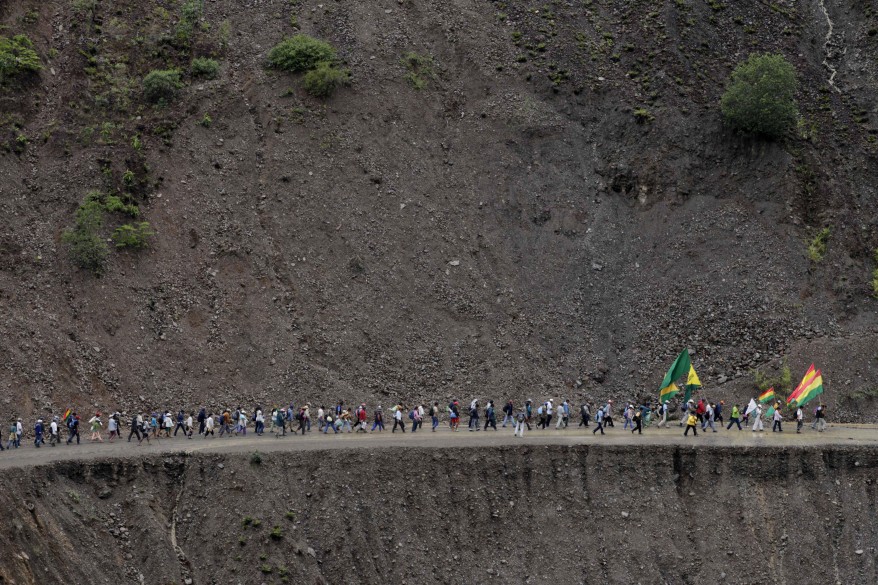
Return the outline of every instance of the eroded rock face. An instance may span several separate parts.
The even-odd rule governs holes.
[[[132,0],[90,3],[61,0],[22,0],[0,6],[4,34],[27,33],[44,62],[44,70],[21,86],[0,91],[0,416],[64,411],[68,407],[125,410],[321,401],[441,400],[491,389],[495,399],[577,391],[594,399],[654,393],[668,364],[683,346],[698,350],[697,366],[710,397],[745,402],[752,394],[752,369],[777,368],[785,356],[797,376],[814,360],[824,371],[830,412],[839,419],[874,421],[876,314],[871,284],[878,219],[878,166],[875,162],[876,14],[868,2],[773,3],[612,1],[567,3],[438,1],[424,2],[207,2],[197,22],[182,27],[180,5],[156,7]],[[798,70],[802,124],[784,141],[772,143],[736,135],[724,127],[716,106],[729,73],[748,53],[782,51]],[[114,252],[101,279],[75,268],[60,237],[88,190],[128,195],[156,232],[148,250]],[[294,32],[298,29],[331,42],[352,72],[352,83],[326,102],[308,97],[297,77],[264,68],[268,49]],[[164,106],[144,102],[142,80],[149,70],[180,67],[184,87]],[[411,50],[434,59],[423,89],[412,88],[402,56]],[[809,262],[806,245],[823,226],[833,228],[824,260]],[[193,57],[208,55],[220,62],[216,79],[195,78],[189,71]],[[135,220],[111,215],[111,225]]]
[[[765,582],[804,580],[827,570],[842,582],[873,582],[876,578],[876,525],[861,520],[875,517],[877,453],[871,448],[845,447],[789,449],[577,446],[444,449],[394,448],[263,454],[261,465],[253,465],[246,455],[154,456],[97,462],[60,463],[47,467],[6,470],[0,480],[0,499],[8,529],[0,532],[0,577],[5,583],[34,584],[65,578],[72,583],[138,583],[142,577],[164,583],[260,583],[290,575],[306,582],[451,582],[449,572],[473,571],[513,583],[547,579],[571,582],[623,582],[634,570],[642,582],[710,583],[733,575],[754,574]],[[550,556],[567,559],[565,563],[543,563]]]

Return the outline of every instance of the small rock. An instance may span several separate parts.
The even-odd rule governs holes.
[[[460,265],[460,261],[458,260],[451,260],[450,262],[449,260],[449,265],[454,266],[458,266]]]
[[[621,511],[621,516],[626,519],[629,518],[630,514],[628,512],[624,511],[622,513]]]

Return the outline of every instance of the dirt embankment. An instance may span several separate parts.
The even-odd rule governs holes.
[[[196,583],[550,583],[875,583],[877,579],[878,450],[855,447],[788,449],[573,447],[550,446],[477,449],[391,449],[262,454],[260,463],[244,455],[156,456],[11,470],[3,475],[0,506],[7,511],[0,539],[0,583]]]

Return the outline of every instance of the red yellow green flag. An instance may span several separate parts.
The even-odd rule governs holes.
[[[819,395],[823,393],[823,385],[822,374],[820,370],[813,372],[809,369],[810,376],[806,375],[802,382],[789,398],[788,403],[795,403],[801,407]]]
[[[764,403],[768,402],[774,398],[775,398],[775,393],[773,387],[767,390],[758,396],[758,400],[760,403]]]
[[[816,377],[817,373],[815,369],[814,364],[812,363],[799,385],[796,388],[789,396],[787,399],[787,404],[791,404],[795,399],[804,387],[809,383]]]

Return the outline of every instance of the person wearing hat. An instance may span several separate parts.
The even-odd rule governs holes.
[[[56,414],[53,418],[50,424],[49,431],[50,429],[50,439],[49,443],[52,448],[58,443],[60,438],[59,433],[59,418]]]
[[[79,427],[80,419],[76,413],[72,413],[67,423],[69,434],[67,441],[68,445],[72,444],[74,437],[78,446],[80,443]]]
[[[357,432],[367,432],[366,426],[367,422],[367,415],[366,404],[362,403],[356,412],[357,428]]]
[[[429,414],[431,418],[432,428],[432,432],[436,432],[437,428],[439,424],[439,402],[435,400],[432,406],[431,406]]]
[[[521,410],[523,411],[518,412],[515,418],[515,424],[514,437],[517,436],[523,438],[524,436],[524,430],[527,423],[527,414],[526,410]]]
[[[666,400],[660,404],[659,409],[659,414],[662,416],[658,423],[657,427],[660,428],[667,426],[667,418],[669,406],[669,402],[670,401]]]
[[[34,430],[35,434],[34,444],[37,449],[45,442],[43,437],[44,431],[43,420],[40,418],[38,418],[35,424]]]
[[[116,437],[118,439],[118,413],[114,413],[108,417],[108,434],[109,432],[108,442],[112,443]]]
[[[380,403],[375,410],[373,414],[373,425],[370,432],[375,432],[376,428],[380,431],[385,430],[385,426],[383,420],[383,411]]]
[[[18,418],[16,422],[16,448],[21,447],[21,439],[23,435],[23,428],[22,419]]]

